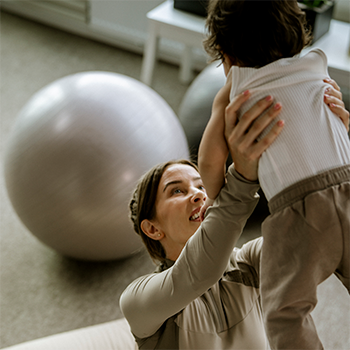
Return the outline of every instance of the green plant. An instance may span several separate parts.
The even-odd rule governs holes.
[[[315,8],[316,7],[321,7],[321,6],[330,2],[332,1],[326,0],[298,0],[298,2],[303,4],[309,7]]]

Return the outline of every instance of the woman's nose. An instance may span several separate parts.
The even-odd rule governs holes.
[[[200,201],[205,201],[206,199],[206,194],[202,191],[198,189],[194,189],[193,194],[191,198],[191,201],[195,203],[199,202]]]

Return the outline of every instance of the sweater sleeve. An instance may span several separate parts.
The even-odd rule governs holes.
[[[253,267],[258,277],[260,273],[260,262],[263,239],[262,237],[259,237],[244,244],[241,249],[235,248],[236,253],[234,257],[235,257],[235,261],[239,263],[243,263]]]
[[[229,261],[230,255],[243,229],[247,219],[251,214],[257,204],[259,184],[244,180],[231,166],[227,174],[227,182],[216,199],[213,206],[208,208],[206,217],[199,228],[188,241],[174,265],[170,268],[160,273],[155,273],[140,277],[130,284],[123,293],[120,299],[121,310],[128,321],[132,331],[137,337],[142,338],[148,337],[155,333],[165,320],[179,312],[195,299],[202,294],[220,279]]]

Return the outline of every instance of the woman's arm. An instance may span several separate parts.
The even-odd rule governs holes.
[[[216,200],[213,206],[208,209],[208,213],[205,220],[187,243],[173,266],[167,270],[160,273],[155,273],[141,277],[130,284],[123,293],[120,299],[120,307],[131,328],[132,333],[139,338],[145,338],[153,335],[166,320],[183,309],[194,300],[201,295],[220,279],[226,267],[233,249],[243,229],[247,219],[253,211],[258,201],[257,192],[259,188],[259,184],[250,182],[237,175],[233,167],[230,167],[227,176],[227,181]]]
[[[255,271],[253,280],[256,280],[258,286],[259,285],[260,265],[262,245],[263,243],[263,237],[258,238],[254,239],[247,242],[240,248],[234,248],[234,252],[232,254],[231,258],[233,259],[233,263],[242,263],[251,266]]]
[[[221,191],[213,206],[208,211],[206,219],[197,231],[188,241],[176,262],[171,268],[161,273],[156,273],[141,277],[129,285],[122,295],[120,301],[121,308],[131,327],[132,332],[139,338],[144,338],[153,335],[167,319],[180,311],[218,281],[226,267],[228,260],[248,218],[256,206],[258,199],[257,191],[259,187],[258,182],[250,182],[236,172],[232,165],[228,171],[226,184]],[[250,147],[243,136],[241,140],[242,144],[236,151],[246,153]],[[234,106],[238,109],[245,99],[233,101]],[[254,109],[251,114],[258,118],[257,109]],[[272,143],[274,139],[269,139],[267,143]],[[237,157],[238,161],[244,157]],[[246,130],[247,136],[250,131]],[[237,127],[241,126],[239,121]]]

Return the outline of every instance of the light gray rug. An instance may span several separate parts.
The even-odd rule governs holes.
[[[1,232],[0,260],[1,264],[0,304],[1,308],[0,321],[0,348],[55,333],[104,322],[122,317],[118,304],[119,296],[129,282],[138,276],[153,270],[153,265],[147,254],[143,252],[127,260],[104,263],[88,263],[66,259],[41,243],[23,226],[14,212],[6,194],[3,177],[2,162],[4,150],[9,133],[19,111],[32,95],[46,85],[62,77],[79,72],[88,71],[108,71],[122,74],[139,79],[141,68],[142,56],[131,53],[54,29],[5,13],[1,13],[1,80],[1,174],[0,178]],[[176,111],[188,87],[178,82],[178,67],[159,62],[155,76],[153,87],[168,103]]]

